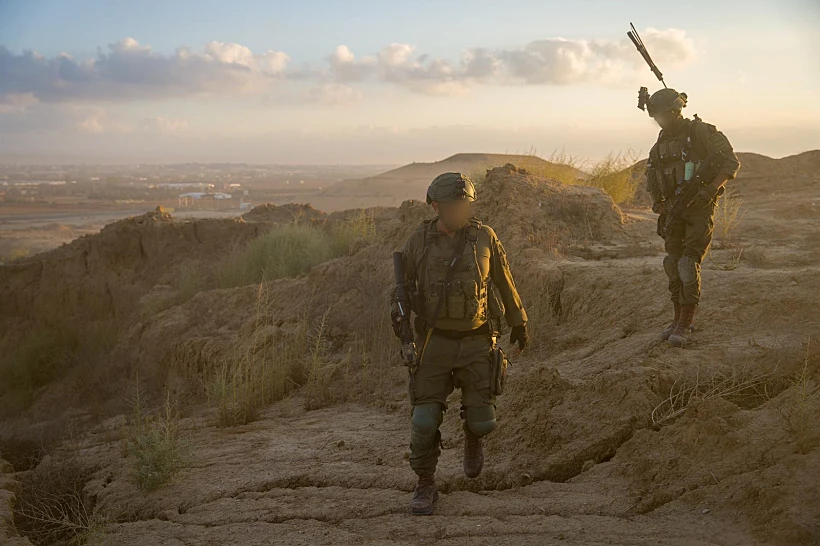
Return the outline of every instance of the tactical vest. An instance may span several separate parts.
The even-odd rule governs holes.
[[[662,133],[656,145],[653,149],[647,167],[647,189],[651,192],[655,202],[673,198],[679,186],[693,177],[697,166],[706,156],[705,146],[695,139],[696,124],[701,123],[701,119],[697,117],[693,120],[687,120],[688,126],[685,131],[679,131],[669,137]]]
[[[482,225],[478,219],[471,218],[468,225],[464,227],[466,241],[463,252],[454,270],[452,282],[446,285],[445,280],[454,251],[448,247],[442,248],[435,244],[436,232],[435,219],[429,222],[425,231],[425,244],[420,271],[419,294],[425,319],[430,323],[440,300],[444,299],[436,323],[436,328],[467,330],[475,327],[488,320],[488,310],[489,266],[490,252],[489,248],[479,256],[478,236]],[[479,264],[479,260],[487,260],[483,268]]]

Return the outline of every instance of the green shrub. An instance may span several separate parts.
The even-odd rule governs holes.
[[[182,437],[179,431],[179,414],[171,400],[170,394],[166,392],[166,399],[163,409],[155,419],[148,417],[145,407],[144,396],[138,389],[138,396],[133,403],[133,413],[132,434],[127,447],[128,453],[134,456],[134,478],[141,489],[148,491],[153,490],[168,482],[173,475],[190,464],[192,449],[189,439]]]
[[[339,256],[347,254],[353,241],[359,239],[369,242],[373,240],[376,233],[375,223],[372,215],[367,214],[365,210],[357,210],[342,221],[334,224],[331,230],[332,251],[335,256]]]
[[[294,276],[308,271],[312,267],[333,257],[331,241],[327,234],[319,228],[301,225],[288,225],[275,228],[250,242],[246,248],[228,257],[219,269],[218,274],[222,287],[240,286],[283,277]]]

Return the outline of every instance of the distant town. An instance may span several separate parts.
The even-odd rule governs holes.
[[[368,177],[390,169],[393,165],[258,165],[223,163],[210,164],[189,163],[168,165],[26,165],[0,164],[0,201],[6,205],[23,204],[119,206],[143,203],[158,203],[167,208],[179,210],[243,210],[259,203],[289,200],[307,200],[337,182]]]

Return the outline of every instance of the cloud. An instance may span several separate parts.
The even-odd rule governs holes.
[[[643,60],[627,38],[617,41],[585,40],[569,40],[561,38],[551,38],[531,42],[521,47],[501,49],[473,48],[464,50],[458,62],[433,58],[424,54],[417,54],[413,45],[393,43],[383,48],[376,55],[358,60],[348,46],[340,45],[329,59],[329,74],[334,80],[343,82],[372,80],[397,84],[414,91],[435,94],[460,94],[476,84],[533,85],[543,84],[562,85],[585,83],[616,85],[631,83],[647,68]],[[644,31],[644,40],[655,61],[661,66],[678,67],[690,62],[695,56],[696,50],[693,42],[681,29],[658,30],[650,28]]]
[[[108,102],[193,97],[206,95],[267,94],[281,80],[307,81],[317,85],[310,98],[320,102],[347,104],[361,97],[350,86],[362,82],[390,84],[415,92],[436,95],[461,95],[478,85],[568,85],[582,83],[617,85],[633,83],[641,74],[645,79],[647,68],[629,40],[572,40],[553,38],[534,41],[519,47],[496,49],[478,47],[465,49],[456,61],[421,53],[411,44],[391,43],[369,56],[358,57],[345,45],[339,45],[322,66],[289,67],[290,57],[282,51],[254,52],[242,44],[212,41],[198,51],[183,46],[170,54],[160,54],[130,37],[99,50],[94,58],[78,60],[65,52],[50,58],[32,51],[14,53],[0,45],[0,97],[17,97],[15,103],[0,98],[0,115],[19,108],[20,97],[45,103],[96,101]],[[693,42],[681,29],[658,30],[649,28],[642,33],[648,48],[660,67],[676,67],[691,61],[697,53]]]
[[[97,100],[107,101],[185,97],[201,94],[260,92],[281,77],[290,59],[285,53],[274,51],[256,54],[246,47],[238,44],[217,42],[208,43],[202,52],[196,52],[182,46],[170,55],[157,54],[131,37],[107,46],[107,51],[99,50],[96,58],[79,61],[64,53],[48,59],[32,50],[17,54],[0,45],[0,95],[17,94],[30,94],[41,102]]]

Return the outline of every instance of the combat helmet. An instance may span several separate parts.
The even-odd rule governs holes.
[[[474,185],[468,176],[461,173],[451,172],[447,172],[436,177],[432,182],[428,188],[426,198],[428,205],[434,201],[454,201],[466,199],[472,202],[476,200],[476,193]]]
[[[650,96],[647,105],[648,115],[653,116],[657,113],[673,110],[680,110],[686,106],[687,100],[687,94],[683,92],[680,93],[671,88],[665,88],[657,91]]]

